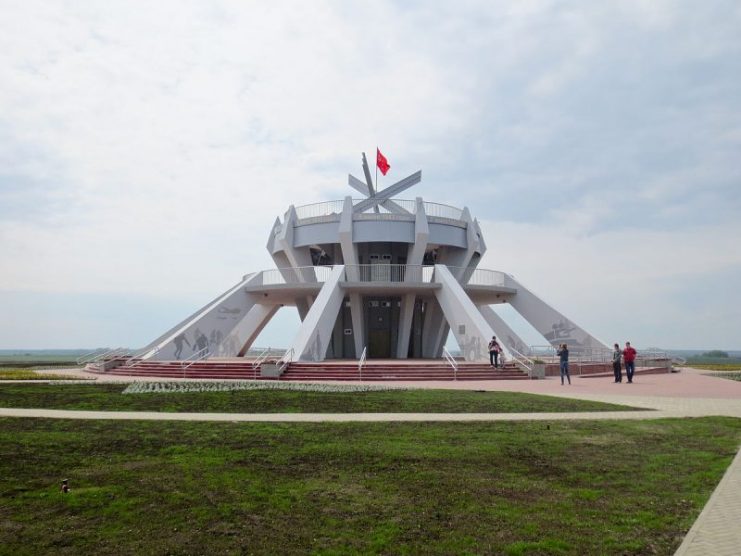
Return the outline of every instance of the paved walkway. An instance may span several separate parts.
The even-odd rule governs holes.
[[[689,531],[680,547],[674,555],[678,556],[737,555],[741,553],[741,451],[739,451],[698,518]]]
[[[456,421],[498,421],[602,419],[647,419],[713,416],[728,416],[741,418],[741,383],[715,377],[690,369],[683,369],[680,374],[637,375],[633,384],[614,384],[611,379],[573,377],[571,386],[561,386],[558,379],[531,381],[484,381],[391,383],[397,386],[420,388],[434,388],[524,392],[620,404],[645,409],[640,411],[620,412],[526,413],[495,414],[483,413],[460,414],[438,413],[269,414],[121,412],[1,408],[0,416],[37,417],[74,419],[167,420],[190,421],[301,422]],[[678,556],[712,555],[717,556],[737,556],[741,552],[741,450],[727,471],[677,552]],[[107,377],[81,372],[59,371],[81,378],[93,378],[100,382],[129,382],[141,379],[121,377]],[[165,379],[151,378],[157,382]]]

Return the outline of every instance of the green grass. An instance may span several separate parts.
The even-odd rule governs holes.
[[[624,406],[588,401],[519,393],[440,390],[411,390],[355,393],[328,393],[267,390],[226,392],[121,394],[127,385],[117,384],[0,384],[0,407],[129,411],[260,413],[286,413],[431,412],[449,413],[482,412],[512,413],[523,412],[560,412],[632,410]]]
[[[725,371],[726,372],[710,373],[714,376],[737,381],[741,381],[741,372]]]
[[[5,380],[71,380],[69,379],[80,380],[77,377],[46,373],[40,372],[26,368],[6,368],[4,369],[0,369],[0,381]]]
[[[688,362],[687,365],[693,368],[706,370],[719,371],[741,371],[741,363],[713,363],[697,364]]]
[[[70,354],[48,353],[50,354],[40,353],[15,353],[13,354],[0,354],[0,368],[5,367],[23,367],[25,368],[37,366],[75,366],[77,358],[82,354],[74,353]]]
[[[5,554],[477,554],[545,555],[673,554],[741,443],[741,419],[719,418],[591,422],[269,424],[89,421],[0,418],[0,553]],[[61,478],[70,479],[71,492],[65,495],[58,490]]]

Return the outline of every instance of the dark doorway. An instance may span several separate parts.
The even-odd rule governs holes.
[[[391,358],[393,345],[392,336],[395,327],[394,308],[398,309],[397,305],[399,300],[398,298],[365,298],[368,336],[368,358]]]

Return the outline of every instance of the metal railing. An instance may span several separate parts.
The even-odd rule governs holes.
[[[345,265],[344,280],[351,282],[430,282],[432,279],[434,267],[428,267],[420,265],[388,264],[363,264],[359,265]]]
[[[94,358],[87,361],[85,365],[96,367],[100,370],[105,370],[105,364],[106,360],[110,360],[118,358],[123,358],[128,357],[130,353],[130,349],[119,347],[100,354]]]
[[[334,214],[340,215],[343,210],[344,200],[336,200],[332,201],[328,201],[295,207],[296,214],[298,219],[315,218],[315,217],[326,216]]]
[[[358,367],[359,375],[359,379],[362,383],[362,369],[366,362],[367,356],[367,347],[364,347],[361,356],[359,360]]]
[[[299,220],[335,215],[340,216],[343,210],[344,200],[332,200],[295,207],[296,215]],[[424,211],[428,217],[439,218],[444,218],[454,220],[461,220],[463,213],[463,209],[444,204],[431,202],[423,202]],[[397,199],[393,198],[388,200],[407,211],[412,215],[416,214],[417,205],[415,200],[405,199]],[[381,202],[378,214],[389,214],[393,212],[385,208]],[[362,201],[366,199],[353,199],[353,205]],[[368,207],[367,211],[373,211],[373,207]]]
[[[160,350],[160,346],[156,346],[154,349],[146,348],[128,358],[123,365],[129,368],[135,367],[145,361],[142,357],[148,353],[152,351],[152,356],[158,354]]]
[[[381,263],[371,264],[345,265],[343,280],[350,282],[405,282],[432,283],[434,278],[434,265],[385,264]],[[249,285],[253,286],[282,285],[324,283],[329,277],[334,267],[329,265],[318,266],[288,267],[264,270],[260,271]],[[506,287],[507,274],[499,271],[486,269],[470,269],[461,267],[447,266],[461,284],[475,286]]]
[[[265,360],[269,357],[271,348],[269,347],[263,349],[256,359],[252,362],[252,367],[255,372]]]
[[[97,357],[110,351],[112,349],[107,347],[105,348],[98,348],[81,356],[76,359],[76,365],[82,365],[97,358]]]
[[[498,286],[502,287],[506,286],[506,274],[500,271],[484,269],[452,266],[448,266],[449,271],[455,276],[461,284],[473,286]]]
[[[281,375],[291,361],[294,355],[294,348],[289,348],[279,361],[280,365],[278,369]]]
[[[532,378],[532,373],[535,366],[535,361],[526,355],[522,353],[516,349],[508,345],[508,349],[511,353],[515,362],[526,370],[529,378]]]
[[[290,267],[265,270],[260,272],[260,276],[253,280],[252,284],[261,285],[271,285],[294,284],[304,283],[325,282],[329,276],[333,267],[331,266],[304,266],[294,268]]]
[[[458,364],[453,357],[449,352],[445,346],[443,346],[443,356],[447,363],[453,368],[454,376],[454,380],[457,381]]]
[[[192,355],[186,359],[181,361],[181,365],[184,374],[189,367],[198,362],[209,357],[210,353],[208,345]]]

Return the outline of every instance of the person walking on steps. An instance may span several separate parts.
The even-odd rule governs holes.
[[[621,357],[622,354],[618,343],[614,343],[614,350],[612,356],[612,361],[614,373],[615,383],[622,383]]]
[[[630,342],[625,342],[625,348],[622,353],[628,383],[632,383],[635,369],[635,360],[637,353],[635,349],[631,346]]]
[[[566,344],[564,343],[559,346],[557,353],[560,359],[560,370],[561,384],[564,385],[564,375],[567,379],[570,386],[571,384],[568,363],[569,352]]]
[[[492,338],[488,345],[489,352],[490,356],[490,363],[492,367],[498,368],[499,364],[498,358],[501,351],[501,347],[497,341],[495,336],[492,336]]]

